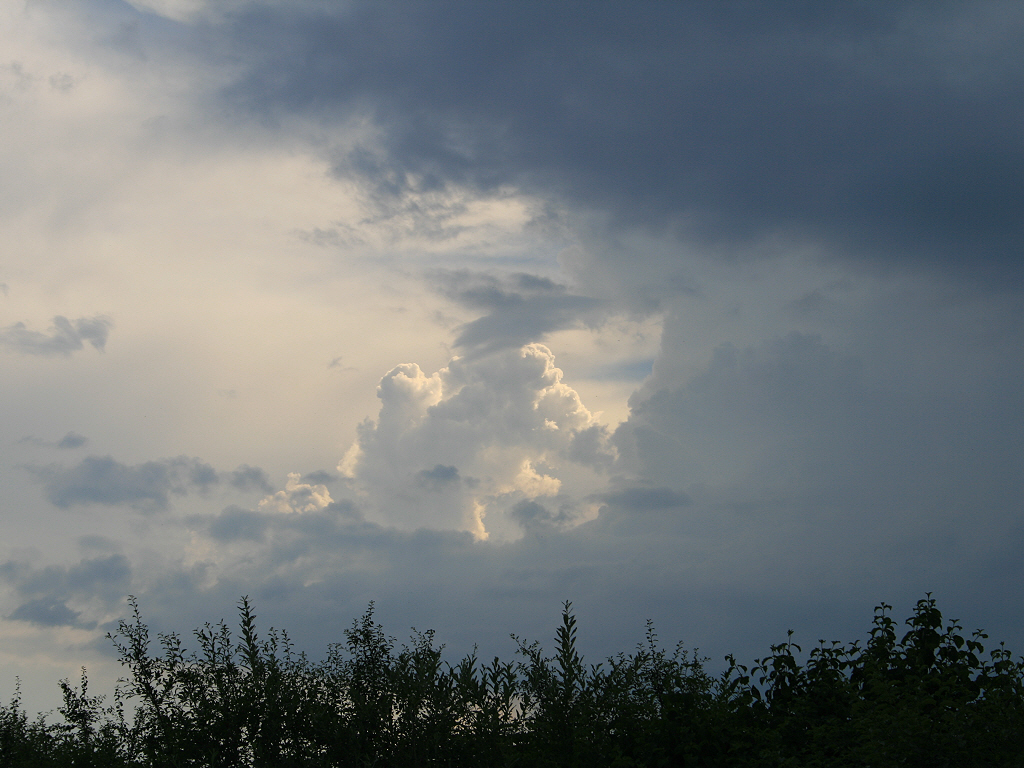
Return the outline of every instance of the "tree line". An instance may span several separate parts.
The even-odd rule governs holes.
[[[63,679],[59,720],[27,716],[17,689],[8,706],[0,706],[0,766],[206,767],[519,767],[876,766],[1024,766],[1024,659],[1015,659],[1003,644],[985,653],[985,633],[964,634],[958,621],[945,622],[931,595],[920,601],[901,629],[886,604],[877,607],[866,641],[822,643],[805,653],[789,638],[749,666],[729,656],[724,674],[708,675],[704,659],[679,645],[670,651],[661,646],[651,625],[635,650],[589,665],[577,651],[577,626],[570,602],[565,604],[552,655],[518,638],[515,659],[482,661],[473,652],[455,664],[446,663],[432,631],[416,633],[401,647],[374,620],[373,603],[319,662],[297,652],[285,631],[258,632],[250,599],[240,599],[237,635],[223,621],[196,630],[191,652],[176,632],[152,638],[134,598],[129,600],[133,615],[110,636],[126,672],[111,701],[90,693],[85,669],[77,685]]]

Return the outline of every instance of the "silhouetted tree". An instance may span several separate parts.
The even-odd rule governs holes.
[[[287,633],[270,629],[261,640],[249,598],[240,599],[238,639],[223,621],[194,631],[196,649],[188,652],[177,634],[158,635],[155,646],[134,598],[128,600],[133,613],[111,637],[128,675],[118,686],[112,707],[90,693],[84,668],[78,686],[61,680],[60,722],[29,718],[21,706],[20,687],[0,714],[0,767],[98,766],[152,768],[159,766],[331,767],[508,766],[526,767],[819,766],[1024,766],[1024,660],[1015,660],[1002,644],[985,657],[981,631],[966,637],[957,621],[945,623],[931,595],[919,601],[902,637],[886,603],[877,608],[866,644],[820,643],[805,656],[790,636],[748,667],[727,656],[728,669],[716,679],[704,672],[704,659],[678,645],[671,654],[660,647],[652,625],[635,651],[589,666],[577,650],[577,622],[569,602],[564,605],[552,657],[539,644],[517,640],[517,660],[480,663],[474,652],[455,664],[446,663],[432,631],[417,632],[400,649],[375,621],[373,603],[318,663],[295,651]]]

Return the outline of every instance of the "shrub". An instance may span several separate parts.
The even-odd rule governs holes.
[[[791,636],[748,667],[727,656],[728,669],[717,679],[704,672],[705,659],[678,646],[670,653],[660,647],[652,625],[635,651],[589,666],[577,651],[577,623],[570,603],[565,603],[550,658],[539,644],[518,640],[516,660],[481,663],[473,652],[454,664],[446,663],[432,631],[417,632],[400,649],[374,620],[373,603],[318,663],[295,651],[287,633],[270,629],[261,640],[250,600],[240,599],[238,638],[223,621],[194,631],[196,649],[188,652],[178,634],[158,635],[155,646],[134,597],[128,600],[133,614],[110,637],[128,674],[118,685],[113,706],[90,694],[84,668],[78,687],[62,680],[61,723],[29,718],[21,706],[19,687],[8,707],[0,707],[0,766],[25,766],[274,766],[451,766],[651,766],[1021,766],[1024,737],[1024,660],[1015,660],[1002,644],[985,657],[981,631],[966,638],[957,620],[945,624],[930,594],[918,603],[901,639],[886,603],[877,608],[866,644],[819,643],[805,658]]]

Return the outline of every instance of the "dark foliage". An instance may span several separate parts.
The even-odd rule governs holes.
[[[749,668],[734,661],[718,679],[705,674],[702,659],[677,646],[672,654],[661,648],[651,625],[637,650],[588,666],[576,650],[577,620],[566,602],[551,658],[536,644],[519,641],[517,660],[482,663],[473,653],[454,665],[444,662],[432,632],[417,633],[400,649],[374,620],[373,603],[318,663],[295,651],[286,633],[272,630],[260,639],[251,602],[242,597],[238,638],[224,622],[195,630],[196,650],[186,651],[178,634],[160,635],[154,643],[133,598],[132,615],[111,638],[127,671],[110,706],[89,693],[84,669],[78,687],[62,680],[61,723],[29,719],[21,706],[19,688],[8,706],[0,708],[0,766],[269,766],[396,766],[605,766],[618,768],[687,766],[1024,766],[1024,660],[1015,660],[1002,645],[985,656],[981,631],[966,638],[956,620],[945,625],[932,597],[919,601],[902,639],[885,603],[878,608],[866,644],[819,643],[804,659],[791,637]]]

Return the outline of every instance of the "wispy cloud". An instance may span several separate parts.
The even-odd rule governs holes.
[[[17,351],[27,354],[47,356],[70,356],[73,352],[83,349],[85,341],[100,352],[104,350],[112,323],[109,318],[102,316],[72,320],[62,316],[54,316],[52,326],[45,332],[30,330],[22,321],[0,330],[0,344]]]
[[[37,437],[28,436],[18,440],[18,444],[28,444],[46,448],[55,448],[65,450],[71,450],[86,446],[89,438],[72,431],[67,433],[58,441],[47,441]]]
[[[203,493],[225,482],[242,491],[258,490],[269,493],[273,489],[265,472],[258,468],[244,465],[231,472],[219,473],[210,465],[196,458],[178,457],[134,464],[121,463],[110,456],[87,456],[74,466],[58,464],[27,465],[26,469],[42,484],[48,501],[62,509],[84,505],[127,506],[149,512],[167,510],[173,496],[183,496],[191,492]]]
[[[132,574],[131,564],[124,555],[116,554],[110,556],[84,559],[74,565],[36,568],[23,561],[9,560],[0,564],[0,577],[11,586],[22,601],[7,618],[13,620],[26,621],[42,626],[73,626],[91,629],[97,625],[94,621],[83,620],[81,611],[69,607],[68,603],[86,604],[100,601],[109,607],[122,598],[129,586]]]
[[[441,294],[469,308],[486,312],[482,317],[464,324],[458,329],[455,344],[473,354],[484,354],[508,347],[520,347],[528,343],[542,340],[552,332],[599,323],[608,306],[600,300],[570,293],[567,287],[548,278],[527,273],[500,275],[471,272],[467,270],[454,271],[440,270],[430,274],[431,281]]]

